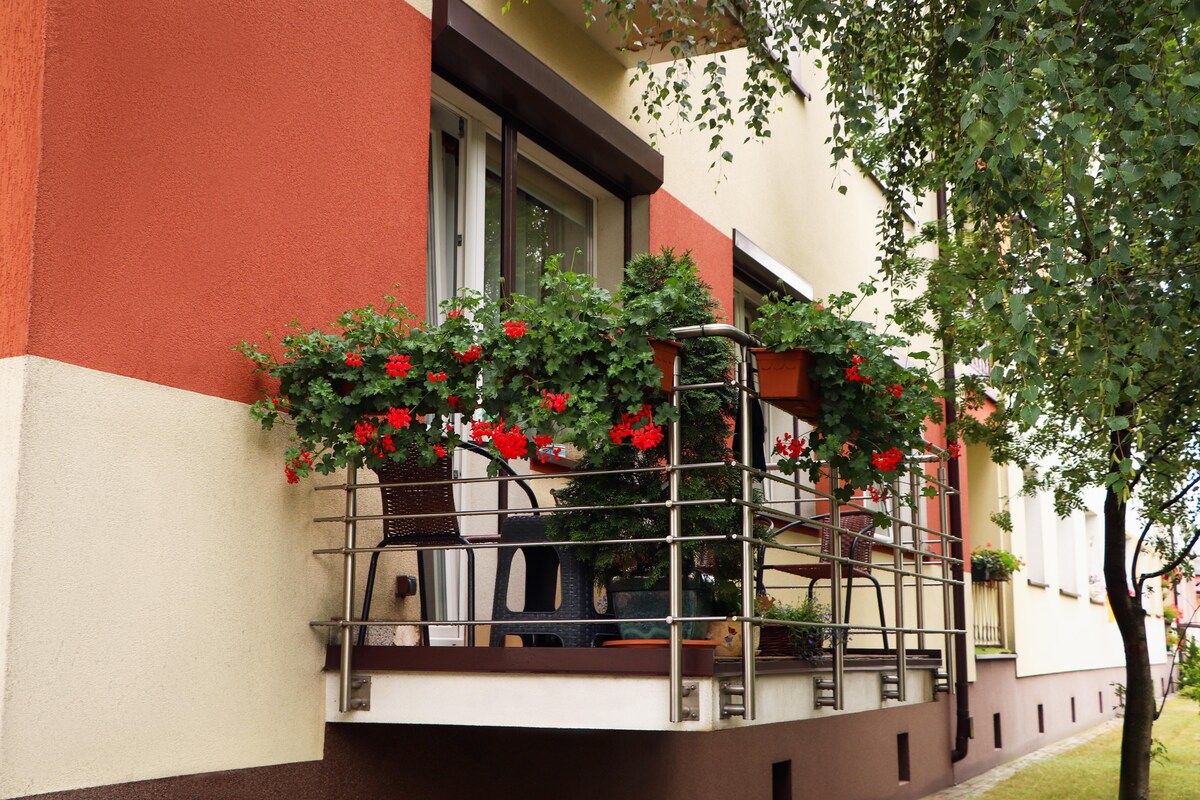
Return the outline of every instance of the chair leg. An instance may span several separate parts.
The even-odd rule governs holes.
[[[476,617],[475,608],[475,555],[473,550],[467,548],[467,568],[468,572],[467,583],[468,596],[467,601],[467,621],[474,621]],[[466,630],[466,636],[467,646],[471,647],[475,646],[475,625],[467,625]]]
[[[849,570],[847,579],[844,624],[849,625],[851,617],[851,609],[853,594],[852,594],[854,574],[854,570]],[[843,650],[847,649],[850,633],[850,629],[843,629],[844,638],[843,639]]]
[[[373,590],[380,553],[378,552],[372,553],[365,590],[363,605],[360,619],[363,621],[369,620],[369,616]],[[357,646],[364,646],[367,632],[367,627],[359,627],[357,637]]]
[[[818,578],[814,578],[810,580],[807,591],[807,596],[810,601],[813,597],[815,585],[819,579]]]
[[[880,618],[880,627],[886,627],[886,621],[881,584],[873,575],[867,575],[868,579],[874,584],[878,603]],[[886,630],[881,632],[882,634],[884,649],[886,650],[890,649]]]

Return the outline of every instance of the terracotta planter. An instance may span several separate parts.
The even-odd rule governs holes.
[[[651,338],[649,342],[653,353],[655,366],[662,372],[662,378],[660,384],[663,391],[669,393],[674,389],[674,365],[676,356],[681,350],[683,345],[679,342],[668,340],[660,340]]]
[[[753,348],[757,365],[761,398],[803,420],[814,423],[821,410],[820,389],[811,377],[811,370],[815,362],[813,354],[805,348],[800,348],[779,352],[763,348]]]

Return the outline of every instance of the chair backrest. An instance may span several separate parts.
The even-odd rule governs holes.
[[[861,538],[844,532],[841,536],[841,555],[858,562],[871,563],[872,546],[870,538]],[[859,534],[870,534],[874,527],[873,515],[865,512],[843,512],[840,516],[840,526],[844,529]],[[833,531],[824,526],[821,530],[821,554],[833,554]],[[870,571],[868,566],[854,565],[856,569]],[[829,559],[821,559],[827,563]]]
[[[420,466],[415,452],[410,451],[408,458],[402,462],[391,462],[373,469],[381,483],[409,484],[431,482],[441,482],[426,486],[401,486],[381,487],[384,515],[434,514],[446,512],[447,516],[388,519],[384,521],[384,533],[387,540],[411,537],[458,537],[460,533],[457,517],[453,515],[456,510],[452,484],[448,483],[452,476],[452,463],[450,458],[440,458],[431,467]]]

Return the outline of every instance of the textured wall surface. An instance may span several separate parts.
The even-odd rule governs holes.
[[[12,592],[0,738],[0,798],[148,778],[319,758],[322,751],[324,683],[320,670],[326,640],[306,623],[336,614],[337,594],[328,590],[341,575],[337,561],[312,557],[309,550],[337,541],[341,529],[309,522],[317,513],[334,513],[340,498],[290,487],[282,480],[278,456],[285,434],[263,435],[239,403],[34,357],[0,360],[0,398],[24,383],[16,516],[8,531],[12,571],[3,585]],[[11,423],[6,412],[0,424],[0,439],[7,443]],[[0,493],[13,477],[0,468]],[[0,553],[6,534],[0,513]]]
[[[665,190],[660,189],[650,199],[650,249],[655,252],[661,247],[672,247],[679,254],[690,249],[701,276],[713,287],[715,296],[721,304],[720,312],[732,323],[730,312],[733,307],[733,258],[732,231],[721,232]]]
[[[221,397],[251,399],[246,367],[229,347],[243,337],[257,340],[296,317],[306,324],[325,324],[341,309],[378,301],[399,281],[399,299],[418,310],[424,309],[430,21],[412,7],[391,0],[233,3],[203,0],[185,6],[157,0],[50,0],[47,22],[43,136],[29,353]]]
[[[6,0],[0,7],[0,106],[4,110],[0,117],[0,358],[24,353],[28,326],[32,234],[34,224],[40,132],[45,0]]]

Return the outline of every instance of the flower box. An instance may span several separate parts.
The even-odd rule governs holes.
[[[651,338],[649,342],[653,352],[654,364],[662,373],[661,386],[663,392],[668,393],[674,389],[674,370],[675,360],[683,346],[680,342],[669,340],[663,340]]]
[[[819,388],[811,377],[811,369],[814,363],[814,356],[807,348],[801,348],[779,351],[763,348],[753,348],[758,369],[760,393],[762,399],[808,422],[814,422],[821,411],[821,400]]]

